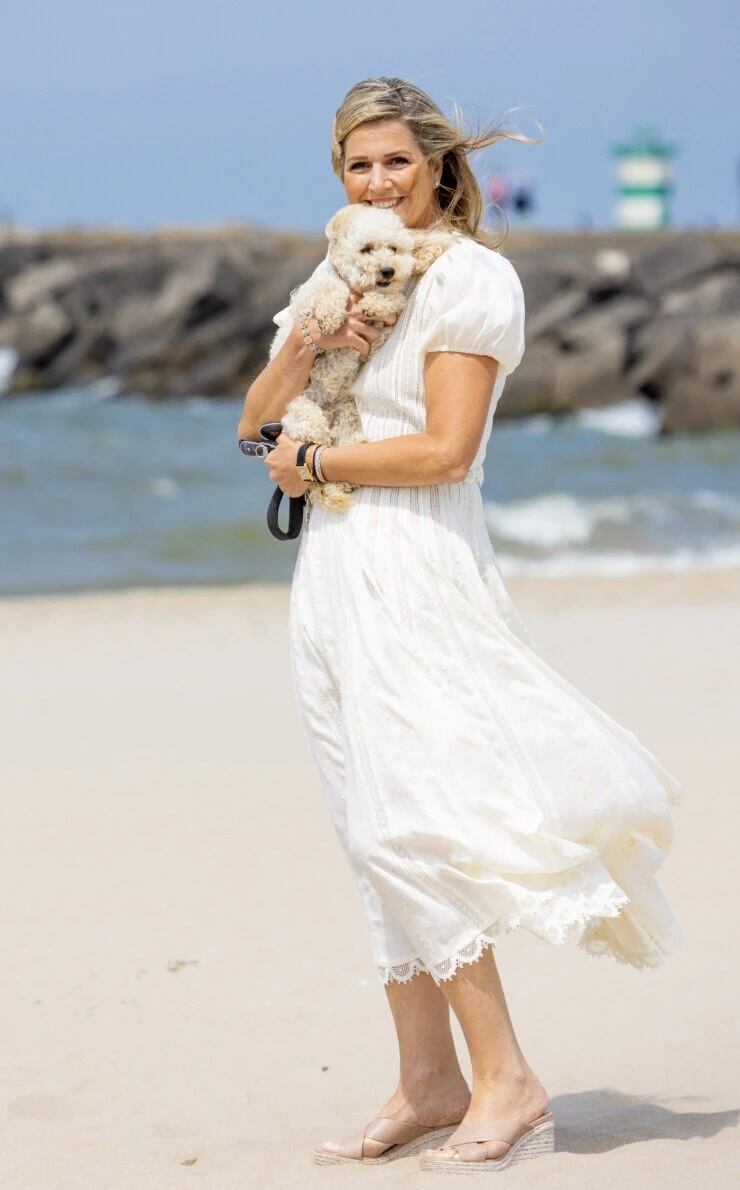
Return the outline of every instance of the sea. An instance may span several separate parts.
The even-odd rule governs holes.
[[[196,398],[162,401],[120,395],[112,378],[86,387],[0,398],[0,590],[2,597],[87,590],[290,580],[298,543],[274,540],[266,528],[265,513],[273,488],[263,461],[241,455],[234,436],[240,405],[236,400]],[[642,398],[629,397],[617,404],[561,417],[538,415],[521,420],[494,420],[487,454],[483,492],[488,529],[503,572],[512,575],[629,574],[652,570],[674,571],[740,565],[740,432],[663,436],[655,407]]]

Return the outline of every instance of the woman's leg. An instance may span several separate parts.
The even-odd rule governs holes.
[[[450,1026],[449,1003],[429,975],[421,973],[406,983],[393,982],[386,984],[386,992],[397,1034],[399,1057],[399,1080],[395,1092],[380,1113],[423,1123],[443,1125],[460,1121],[469,1105],[470,1091],[460,1068]]]
[[[493,1120],[527,1123],[547,1111],[548,1097],[540,1082],[525,1060],[515,1035],[492,949],[488,947],[478,961],[462,967],[453,978],[439,985],[460,1023],[470,1055],[473,1077],[472,1095],[464,1123],[473,1124]],[[491,1141],[486,1144],[487,1156],[501,1156],[507,1149],[501,1142]],[[454,1149],[437,1150],[437,1156],[456,1157]]]
[[[385,987],[397,1035],[399,1058],[399,1078],[396,1090],[376,1115],[416,1123],[442,1126],[461,1122],[470,1101],[470,1092],[459,1065],[450,1026],[450,1014],[448,1002],[429,975],[420,973],[406,983],[391,982]],[[377,1140],[365,1139],[364,1154],[369,1157],[377,1156],[387,1147]],[[331,1151],[343,1142],[324,1141],[322,1146]]]

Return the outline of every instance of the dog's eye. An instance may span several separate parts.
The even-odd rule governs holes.
[[[392,245],[389,245],[390,250],[394,253],[398,252],[397,251],[396,247]]]
[[[361,250],[362,253],[369,253],[373,251],[375,246],[371,245],[365,245]]]

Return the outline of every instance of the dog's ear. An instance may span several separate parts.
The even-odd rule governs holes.
[[[325,228],[325,234],[330,241],[334,240],[346,231],[352,220],[356,217],[358,204],[349,204],[339,209],[328,222]]]
[[[414,274],[422,274],[430,267],[433,262],[447,250],[453,241],[452,235],[446,231],[433,231],[427,232],[423,230],[414,230],[414,241],[413,254],[415,263],[413,270]]]

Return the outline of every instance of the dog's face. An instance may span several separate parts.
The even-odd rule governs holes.
[[[329,242],[329,258],[341,277],[355,292],[362,293],[377,287],[403,286],[416,270],[416,237],[393,211],[370,207],[360,204],[352,204],[340,209],[327,225],[326,232]]]

